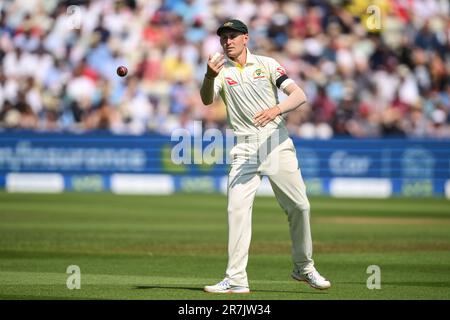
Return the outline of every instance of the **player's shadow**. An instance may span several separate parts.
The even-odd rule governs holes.
[[[385,285],[390,286],[395,286],[399,287],[406,286],[423,287],[444,288],[450,288],[450,282],[448,281],[409,281],[411,282],[405,281],[381,281],[381,286]],[[354,281],[351,281],[347,282],[340,282],[338,283],[345,284],[358,284],[365,285],[365,283]]]
[[[203,292],[203,288],[199,287],[183,286],[178,286],[156,285],[139,285],[134,287],[134,289],[171,289],[182,290],[199,291]],[[251,290],[251,293],[260,293],[258,292],[267,293],[283,293],[304,294],[328,294],[328,292],[326,291],[313,291],[291,290],[270,290],[259,289],[255,290]]]
[[[203,291],[203,289],[198,287],[182,286],[175,286],[157,285],[139,285],[134,287],[136,289],[175,289],[184,290],[199,291]]]
[[[449,288],[450,286],[450,282],[446,281],[424,281],[404,282],[400,281],[396,282],[395,281],[391,282],[383,282],[382,280],[381,285],[398,286],[415,286],[424,287],[445,288]]]

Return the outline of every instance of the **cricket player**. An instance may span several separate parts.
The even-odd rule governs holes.
[[[292,79],[288,78],[284,68],[272,58],[252,54],[247,47],[249,38],[247,26],[243,22],[233,19],[222,24],[217,31],[224,54],[209,56],[207,69],[200,92],[204,105],[210,105],[219,94],[226,105],[229,124],[237,138],[237,142],[230,152],[231,160],[231,167],[228,177],[228,225],[229,229],[228,248],[228,263],[224,280],[214,285],[204,287],[205,292],[220,293],[250,293],[246,270],[251,239],[251,217],[254,198],[263,175],[268,177],[277,200],[287,215],[292,243],[293,279],[306,282],[311,286],[318,289],[326,289],[331,286],[330,282],[320,275],[314,266],[312,255],[312,242],[310,228],[310,207],[297,159],[294,145],[287,132],[283,115],[298,108],[306,102],[306,97],[303,91]],[[277,89],[281,90],[288,96],[283,102],[279,103]]]

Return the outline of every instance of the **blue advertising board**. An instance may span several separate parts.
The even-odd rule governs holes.
[[[65,133],[8,132],[0,132],[0,187],[5,187],[8,181],[7,176],[12,173],[60,173],[64,178],[65,189],[96,191],[111,189],[110,175],[119,173],[128,174],[166,174],[173,177],[175,190],[193,191],[200,190],[204,191],[220,189],[221,181],[228,171],[228,152],[233,144],[233,138],[229,137],[223,141],[215,141],[202,137],[183,141],[166,136],[158,135],[126,136],[103,133],[75,134]],[[392,186],[392,194],[409,195],[444,195],[445,186],[450,178],[450,140],[390,139],[347,139],[309,140],[293,138],[303,176],[311,192],[319,194],[330,194],[330,179],[343,178],[388,179]]]

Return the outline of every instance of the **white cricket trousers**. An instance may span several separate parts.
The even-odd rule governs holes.
[[[302,273],[307,273],[314,270],[314,263],[312,257],[312,243],[310,227],[310,205],[306,194],[306,190],[298,164],[295,148],[292,141],[287,134],[277,134],[267,138],[239,138],[237,143],[230,152],[231,160],[231,166],[228,178],[228,225],[229,229],[228,246],[228,261],[226,276],[232,285],[248,287],[248,280],[246,270],[252,230],[252,208],[256,192],[261,182],[262,176],[268,177],[277,200],[284,211],[287,215],[292,243],[292,259],[295,269]]]

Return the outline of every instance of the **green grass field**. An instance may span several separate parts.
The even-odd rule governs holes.
[[[314,257],[318,270],[332,281],[332,288],[326,291],[314,290],[305,284],[291,280],[290,244],[287,220],[274,198],[256,198],[253,215],[253,237],[249,260],[248,271],[252,293],[245,295],[218,295],[203,293],[202,286],[222,280],[227,260],[226,197],[218,195],[130,196],[94,193],[90,194],[68,193],[54,195],[38,194],[11,194],[0,191],[0,298],[5,299],[266,299],[274,300],[339,299],[450,299],[450,201],[443,199],[418,199],[360,200],[321,198],[311,198]],[[66,270],[69,265],[78,265],[81,270],[81,290],[69,290],[66,286],[67,275]],[[368,265],[378,265],[381,270],[381,290],[369,290],[365,284],[369,276],[366,272]]]

